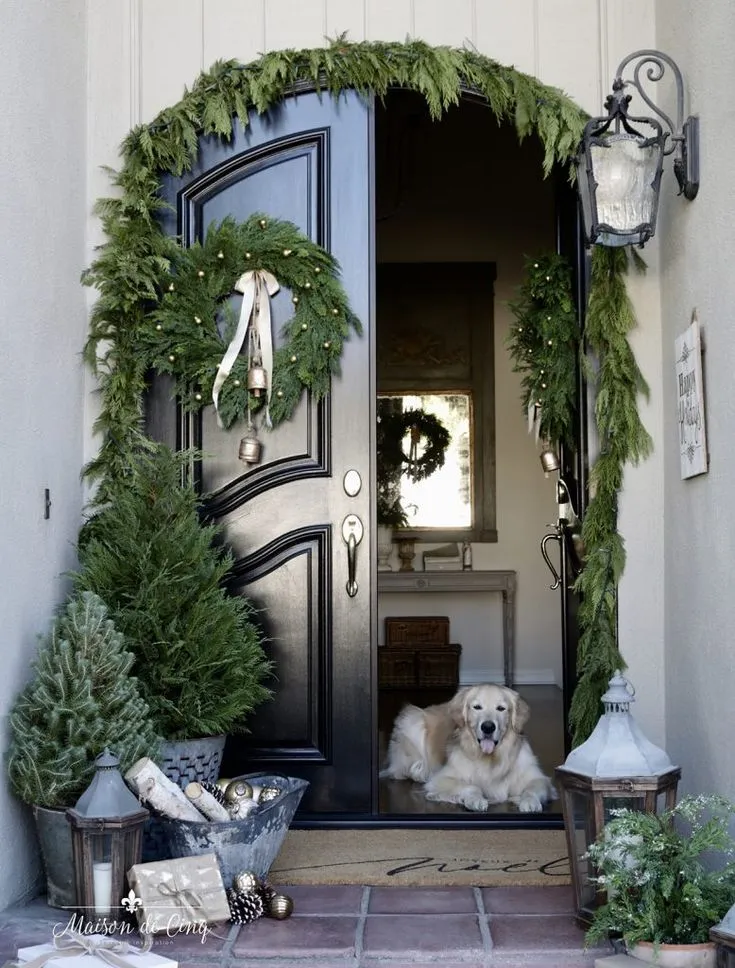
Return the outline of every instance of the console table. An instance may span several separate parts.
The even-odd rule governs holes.
[[[516,571],[467,571],[419,572],[378,572],[378,593],[418,593],[493,592],[502,594],[503,622],[503,664],[505,685],[511,687],[514,679],[515,637],[515,605]]]

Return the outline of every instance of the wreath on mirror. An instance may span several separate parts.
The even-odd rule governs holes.
[[[219,424],[226,429],[245,418],[250,426],[252,413],[264,408],[268,427],[291,417],[305,388],[319,401],[329,390],[332,375],[338,374],[343,344],[353,330],[360,334],[362,325],[352,311],[338,276],[338,263],[325,249],[310,240],[292,224],[257,212],[241,223],[230,217],[210,227],[203,241],[175,251],[168,272],[161,278],[159,300],[146,317],[138,344],[149,368],[173,378],[175,391],[185,409],[195,410],[214,402]],[[282,344],[276,349],[271,332],[270,298],[281,288],[289,290],[294,313],[282,329]]]
[[[437,417],[420,409],[413,409],[400,412],[381,414],[378,421],[377,446],[379,461],[385,468],[397,470],[405,466],[407,474],[412,481],[417,482],[428,477],[444,465],[446,450],[451,438],[449,433]],[[404,439],[410,437],[409,452],[404,450]],[[423,452],[419,455],[419,445],[424,442]]]

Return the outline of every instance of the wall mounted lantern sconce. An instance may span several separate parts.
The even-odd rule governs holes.
[[[684,120],[684,96],[682,75],[677,65],[667,54],[654,50],[641,50],[628,55],[618,66],[612,92],[605,101],[608,116],[592,118],[586,125],[577,161],[577,177],[587,244],[614,246],[637,244],[642,247],[655,233],[664,156],[674,154],[673,169],[682,195],[689,200],[695,199],[699,185],[699,118],[691,116]],[[676,83],[677,105],[676,123],[655,105],[642,86],[641,71],[647,65],[646,80],[653,82],[660,81],[669,67]],[[625,91],[633,87],[649,108],[663,123],[650,116],[631,116],[627,110],[633,96]],[[632,79],[623,79],[623,71],[634,62]]]

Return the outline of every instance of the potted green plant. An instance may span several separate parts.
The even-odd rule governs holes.
[[[11,739],[6,760],[11,788],[20,799],[33,807],[47,882],[48,903],[55,907],[72,907],[75,902],[70,828],[64,810],[74,805],[93,777],[96,757],[107,747],[114,750],[124,769],[142,756],[157,756],[158,737],[136,679],[130,674],[135,657],[126,649],[124,638],[109,618],[105,604],[93,593],[85,592],[73,597],[54,621],[51,632],[42,643],[32,667],[34,675],[16,699],[9,718]]]
[[[132,456],[127,476],[107,485],[104,505],[96,508],[81,533],[78,550],[80,569],[72,576],[77,590],[92,590],[103,598],[135,658],[135,673],[156,729],[166,741],[162,748],[161,768],[180,784],[194,779],[216,780],[226,733],[245,731],[247,716],[271,694],[265,683],[271,669],[250,604],[242,597],[229,594],[225,587],[233,556],[220,542],[220,528],[202,521],[202,501],[192,484],[185,479],[184,469],[191,456],[157,444]]]
[[[597,882],[606,894],[606,901],[596,911],[586,937],[589,943],[613,936],[621,937],[633,957],[665,966],[691,965],[700,968],[715,968],[715,947],[709,940],[709,930],[723,917],[735,900],[735,864],[731,859],[735,845],[728,828],[735,806],[722,796],[687,796],[671,809],[658,814],[625,809],[616,812],[598,839],[589,849],[589,856],[598,873]]]

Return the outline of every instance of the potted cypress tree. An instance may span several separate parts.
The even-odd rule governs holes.
[[[162,769],[176,782],[217,779],[226,733],[246,730],[246,717],[271,694],[265,684],[271,666],[263,651],[262,634],[254,622],[252,606],[243,598],[229,594],[223,586],[232,565],[232,555],[218,543],[220,529],[201,520],[201,501],[193,486],[185,480],[184,469],[192,454],[177,453],[160,444],[135,454],[126,477],[105,487],[105,505],[96,508],[81,533],[79,544],[80,569],[73,577],[77,590],[92,590],[103,598],[135,657],[134,670],[155,726],[165,741],[162,750]]]
[[[95,759],[106,746],[114,750],[124,769],[143,756],[156,757],[158,738],[135,678],[130,675],[135,656],[125,648],[124,638],[109,618],[104,602],[88,591],[72,598],[56,619],[33,664],[34,675],[17,698],[9,718],[11,740],[6,759],[11,788],[20,799],[33,807],[47,881],[48,903],[55,907],[73,907],[75,902],[70,828],[65,815],[65,807],[73,806],[94,776]]]

